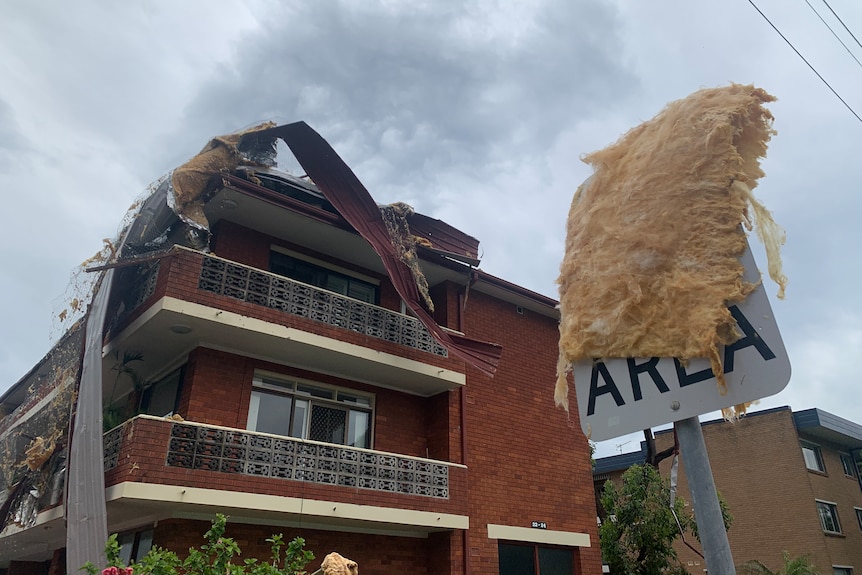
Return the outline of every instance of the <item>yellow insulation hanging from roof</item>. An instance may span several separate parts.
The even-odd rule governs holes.
[[[566,375],[575,361],[597,358],[648,357],[709,358],[721,390],[726,388],[718,348],[739,338],[728,304],[743,300],[755,286],[744,281],[740,257],[746,245],[746,230],[754,225],[766,247],[770,276],[778,285],[781,299],[787,282],[781,270],[779,250],[785,235],[751,193],[763,173],[759,163],[773,134],[771,114],[763,105],[776,99],[755,86],[733,84],[726,87],[702,90],[670,104],[656,117],[632,129],[611,146],[583,157],[595,172],[575,193],[568,216],[565,252],[559,279],[561,321],[555,402],[568,409]]]

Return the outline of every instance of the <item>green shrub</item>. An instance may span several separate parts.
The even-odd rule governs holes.
[[[105,551],[108,567],[101,571],[101,575],[305,575],[304,567],[315,558],[312,552],[304,549],[305,540],[299,536],[286,544],[281,533],[266,540],[271,544],[271,561],[261,562],[254,558],[244,560],[240,563],[235,562],[241,554],[239,546],[232,538],[224,537],[227,517],[218,513],[204,536],[206,543],[197,548],[190,548],[186,559],[181,561],[173,551],[154,547],[138,562],[125,567],[120,559],[120,549],[116,534],[111,535],[106,542]],[[89,575],[99,575],[100,570],[89,561],[81,569],[87,571]]]

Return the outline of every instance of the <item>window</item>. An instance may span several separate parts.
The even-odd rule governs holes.
[[[833,575],[853,575],[853,568],[845,566],[833,566]]]
[[[844,453],[839,454],[844,474],[847,476],[855,478],[856,476],[856,467],[852,457],[848,454]]]
[[[857,521],[859,525],[860,530],[862,530],[862,509],[858,508],[854,508]]]
[[[162,416],[171,415],[176,411],[179,398],[183,369],[178,369],[149,386],[144,392],[141,399],[141,413],[157,416]]]
[[[123,565],[128,565],[131,561],[138,562],[151,550],[153,539],[153,528],[135,532],[128,532],[117,536],[117,542],[120,547],[120,559]]]
[[[375,284],[316,264],[273,249],[270,253],[270,271],[277,274],[320,288],[372,304],[378,304],[378,288]]]
[[[295,380],[284,380],[267,376],[255,376],[248,417],[247,429],[261,432],[363,448],[371,448],[371,426],[373,413],[372,396],[350,390],[346,390]]]
[[[531,544],[498,543],[499,575],[572,575],[574,571],[574,555],[572,549],[549,547]]]
[[[825,466],[824,466],[820,447],[814,444],[802,441],[801,446],[806,466],[810,470],[821,472],[825,472]]]
[[[832,533],[841,533],[840,524],[838,518],[837,505],[834,503],[817,500],[816,503],[821,523],[822,528],[825,532]]]

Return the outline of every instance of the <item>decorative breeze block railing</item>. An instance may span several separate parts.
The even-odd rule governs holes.
[[[116,467],[118,463],[118,459],[122,440],[122,431],[125,426],[121,425],[104,434],[103,438],[104,460],[104,470],[107,471]]]
[[[168,466],[308,482],[448,499],[449,495],[449,469],[447,465],[426,460],[270,435],[173,422],[166,462]]]
[[[449,354],[446,349],[437,343],[424,326],[415,318],[274,274],[211,256],[204,256],[199,282],[200,289],[227,296],[357,332],[445,357]]]

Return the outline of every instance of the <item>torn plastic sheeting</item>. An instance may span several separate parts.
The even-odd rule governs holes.
[[[754,287],[743,280],[743,268],[739,258],[746,246],[746,230],[754,224],[767,249],[770,275],[783,293],[787,281],[781,271],[779,248],[784,234],[751,192],[763,174],[759,162],[773,133],[772,116],[762,105],[775,99],[760,88],[733,84],[729,87],[701,90],[669,105],[653,119],[629,131],[614,144],[583,159],[596,170],[574,195],[567,222],[566,249],[559,276],[561,321],[555,402],[568,408],[566,374],[573,362],[595,358],[651,357],[708,358],[721,390],[726,384],[717,348],[739,338],[728,304],[743,300]]]
[[[97,281],[92,302],[87,315],[83,359],[76,411],[70,442],[67,469],[67,495],[65,506],[66,523],[67,573],[76,573],[88,560],[101,569],[106,563],[104,544],[107,538],[107,517],[105,495],[102,414],[102,350],[105,320],[115,269],[110,269],[101,273],[102,277]]]
[[[445,332],[421,305],[419,291],[410,268],[399,259],[378,207],[366,189],[351,170],[324,139],[303,121],[270,129],[266,131],[281,138],[288,146],[307,174],[341,215],[369,242],[381,258],[389,276],[402,299],[438,342],[449,350],[489,376],[494,374],[499,363],[501,352],[501,346]]]

